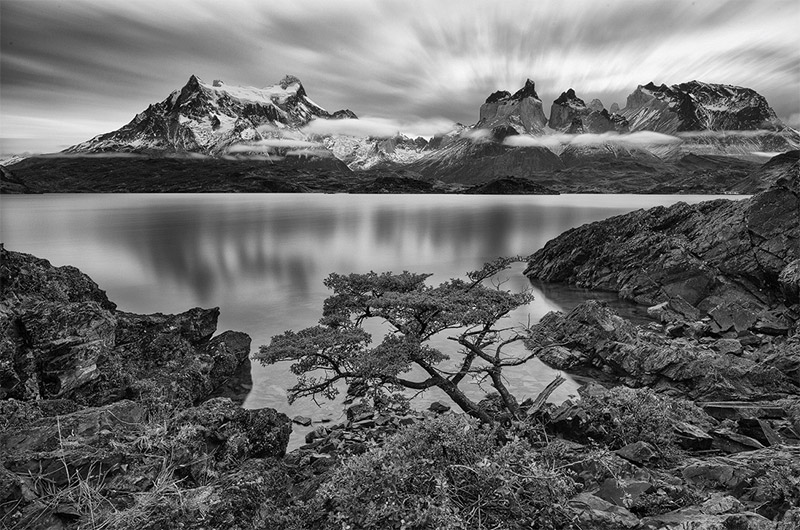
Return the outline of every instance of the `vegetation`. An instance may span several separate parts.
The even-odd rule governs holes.
[[[644,441],[650,443],[665,456],[670,456],[675,450],[675,435],[673,427],[677,421],[691,421],[701,425],[709,421],[704,412],[691,402],[659,394],[648,388],[634,389],[618,385],[604,393],[586,396],[582,401],[582,405],[590,417],[590,423],[595,429],[603,434],[603,441],[610,449],[618,449],[628,444],[638,441]]]
[[[434,387],[440,388],[465,412],[485,422],[493,420],[488,413],[467,397],[458,385],[468,376],[482,380],[488,379],[499,394],[505,407],[514,419],[524,417],[524,411],[505,385],[502,372],[505,367],[523,364],[534,355],[517,357],[506,355],[505,347],[524,338],[523,330],[499,326],[500,321],[512,311],[532,300],[531,292],[513,293],[503,289],[501,281],[485,285],[521,258],[501,258],[484,265],[482,269],[468,273],[466,279],[452,279],[433,288],[425,283],[430,274],[401,273],[331,274],[324,283],[334,294],[325,300],[320,324],[297,332],[289,331],[274,337],[268,346],[262,346],[257,357],[264,363],[293,361],[292,369],[299,381],[289,391],[290,402],[302,396],[335,398],[342,384],[362,383],[375,391],[396,392],[404,388],[421,391]],[[390,331],[377,346],[371,347],[372,336],[362,327],[369,319],[387,323]],[[452,357],[429,344],[434,336],[445,336],[455,344],[458,363],[444,363]],[[405,375],[414,365],[421,370],[425,378],[413,379]]]
[[[524,442],[515,441],[502,446],[494,431],[480,428],[476,422],[464,416],[447,415],[408,427],[386,441],[383,446],[345,461],[317,493],[317,501],[327,507],[327,520],[323,527],[372,529],[469,528],[557,528],[564,523],[563,505],[574,492],[574,482],[564,474],[543,466]]]

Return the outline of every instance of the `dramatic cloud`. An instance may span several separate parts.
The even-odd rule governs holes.
[[[622,105],[635,86],[651,81],[670,84],[696,79],[751,87],[765,96],[781,118],[800,112],[800,31],[800,4],[795,0],[720,0],[656,2],[573,0],[550,1],[506,0],[500,3],[477,0],[367,0],[267,2],[238,0],[139,0],[131,3],[100,0],[3,0],[0,4],[0,80],[2,92],[1,151],[13,143],[55,149],[122,126],[138,112],[183,85],[191,74],[239,85],[264,86],[275,83],[287,72],[299,76],[313,100],[331,111],[348,107],[359,115],[391,120],[475,123],[479,105],[495,89],[518,89],[529,76],[535,81],[546,108],[563,91],[571,87],[586,101],[598,97],[608,106],[615,101]],[[41,120],[49,120],[53,126],[40,129]]]

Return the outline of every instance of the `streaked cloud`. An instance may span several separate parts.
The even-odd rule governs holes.
[[[31,140],[49,138],[50,149],[120,127],[138,112],[183,85],[191,73],[207,79],[224,79],[227,83],[262,87],[276,82],[288,72],[301,78],[311,98],[330,111],[345,108],[375,119],[474,123],[482,100],[495,89],[517,90],[529,76],[534,80],[547,112],[553,99],[570,86],[586,101],[598,97],[608,106],[615,101],[622,105],[635,86],[651,81],[670,84],[696,79],[751,87],[764,95],[782,118],[800,112],[800,31],[800,4],[795,0],[722,0],[651,2],[572,0],[550,1],[505,0],[501,3],[478,0],[384,0],[378,3],[367,0],[268,2],[237,0],[141,0],[125,3],[102,0],[3,0],[0,6],[2,117],[4,138],[26,138],[16,130],[31,130],[24,120],[5,125],[7,115],[59,123],[57,128],[32,135]],[[78,123],[95,120],[91,132]]]

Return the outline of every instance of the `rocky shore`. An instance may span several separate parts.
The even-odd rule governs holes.
[[[616,291],[624,297],[650,306],[651,324],[636,326],[600,302],[588,301],[566,314],[552,312],[531,328],[526,346],[548,365],[591,378],[578,397],[533,411],[523,421],[510,421],[500,400],[490,394],[481,404],[496,421],[482,426],[441,404],[419,413],[399,403],[382,403],[354,397],[342,424],[316,423],[302,416],[292,419],[272,409],[246,410],[239,405],[250,387],[250,337],[234,330],[216,334],[218,310],[196,308],[177,315],[137,315],[121,311],[92,280],[73,267],[54,267],[46,260],[0,248],[0,527],[12,529],[114,529],[396,528],[751,529],[790,530],[800,526],[800,348],[798,292],[798,179],[778,178],[775,186],[745,201],[721,201],[636,212],[569,231],[532,256],[528,276]],[[293,423],[312,427],[301,448],[285,453]]]

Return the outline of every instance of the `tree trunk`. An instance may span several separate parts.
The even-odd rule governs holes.
[[[440,388],[466,413],[484,423],[492,423],[492,419],[488,413],[471,400],[455,385],[451,382],[443,378],[441,383],[437,385]]]
[[[507,389],[502,379],[500,368],[496,367],[489,372],[490,377],[494,387],[498,392],[506,408],[511,414],[514,419],[522,419],[523,413],[515,397]]]

